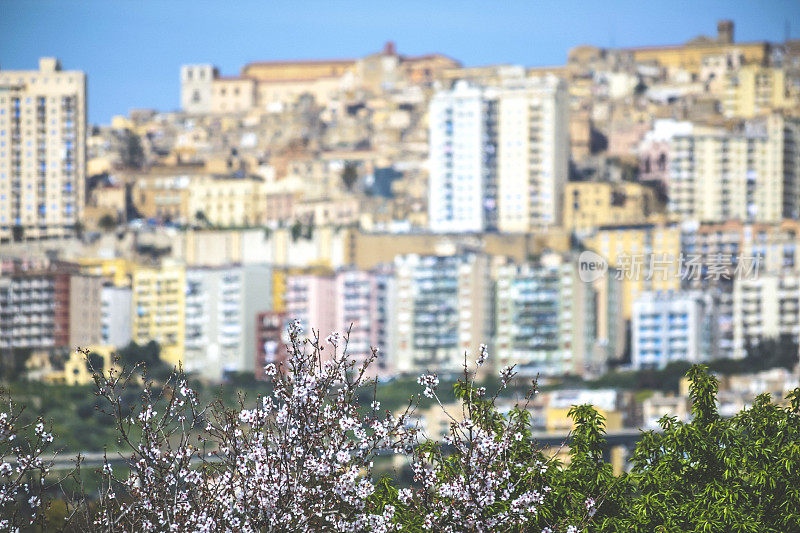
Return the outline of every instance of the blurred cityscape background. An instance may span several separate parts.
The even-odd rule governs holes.
[[[683,373],[691,363],[705,362],[722,375],[721,412],[734,413],[765,391],[779,396],[797,386],[800,325],[800,56],[800,8],[794,3],[699,3],[700,18],[674,4],[653,14],[638,4],[611,6],[599,29],[579,7],[543,13],[541,28],[505,20],[524,8],[516,4],[498,18],[510,24],[504,49],[501,23],[481,28],[476,5],[465,2],[466,16],[443,29],[439,46],[436,27],[457,8],[413,5],[394,24],[412,43],[370,37],[393,28],[352,12],[340,39],[291,30],[324,23],[299,6],[294,27],[291,9],[248,6],[270,21],[263,29],[225,13],[214,32],[183,24],[173,6],[160,26],[139,28],[130,3],[89,15],[72,4],[9,2],[0,40],[0,363],[3,381],[85,387],[93,378],[77,347],[88,348],[102,367],[140,360],[184,368],[201,382],[258,385],[265,364],[285,358],[286,324],[297,319],[309,335],[349,331],[349,354],[360,360],[379,350],[372,374],[387,384],[435,370],[444,379],[459,374],[466,353],[473,358],[483,343],[490,349],[488,373],[513,363],[522,379],[538,378],[545,391],[533,405],[542,432],[567,431],[569,405],[592,402],[608,418],[609,431],[653,427],[662,415],[690,416]],[[39,21],[44,29],[73,22],[64,50],[91,50],[91,67],[63,57],[51,34],[36,42]],[[115,8],[113,24],[130,14],[132,25],[78,32]],[[143,40],[142,50],[91,37],[119,30],[121,41]],[[468,63],[447,48],[474,50]],[[357,50],[351,57],[328,57],[338,49]],[[582,261],[587,249],[597,255],[597,264]],[[655,39],[660,34],[680,36],[666,43]],[[430,430],[448,421],[425,420]],[[165,56],[150,55],[155,41]],[[703,36],[690,33],[701,20]],[[536,7],[523,9],[535,21]]]

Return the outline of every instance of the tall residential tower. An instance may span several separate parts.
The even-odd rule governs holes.
[[[475,87],[460,80],[452,90],[438,92],[431,102],[429,112],[430,143],[429,160],[429,217],[431,230],[435,232],[472,232],[495,231],[523,233],[559,223],[564,184],[568,176],[569,146],[567,90],[564,82],[554,77],[509,79],[500,87]]]
[[[41,58],[38,71],[0,71],[0,243],[68,237],[73,235],[84,202],[86,117],[86,75],[82,72],[61,70],[60,62],[54,58]]]

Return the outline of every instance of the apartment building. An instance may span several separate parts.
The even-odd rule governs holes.
[[[308,338],[313,339],[316,332],[322,342],[332,333],[337,332],[341,333],[337,320],[336,305],[336,279],[332,272],[328,273],[316,272],[318,273],[307,273],[289,274],[286,278],[284,301],[286,313],[290,320],[298,320]]]
[[[647,292],[640,294],[633,305],[631,333],[631,351],[632,367],[636,370],[647,368],[663,368],[671,362],[684,361],[695,363],[717,358],[715,332],[715,315],[711,296],[698,292],[667,291],[669,292]]]
[[[67,263],[29,264],[19,261],[3,262],[0,278],[0,348],[47,348],[66,347],[71,349],[98,343],[101,338],[101,300],[102,278],[79,273],[76,265]]]
[[[567,91],[563,81],[552,77],[510,79],[501,87],[479,87],[460,81],[450,90],[436,92],[429,106],[429,225],[434,232],[475,232],[499,230],[504,232],[521,233],[558,224],[560,219],[564,185],[568,176],[569,139]]]
[[[677,291],[681,285],[680,265],[681,241],[681,228],[677,224],[667,223],[650,223],[634,225],[601,226],[583,239],[584,246],[605,258],[610,266],[609,275],[620,281],[619,304],[623,320],[630,320],[633,302],[645,291]]]
[[[523,233],[560,223],[563,200],[563,189],[568,177],[569,149],[568,95],[565,82],[553,76],[538,78],[526,78],[507,82],[500,92],[497,119],[497,189],[498,229],[503,232]]]
[[[782,109],[797,109],[800,105],[800,88],[793,86],[786,70],[781,68],[777,68],[754,64],[750,64],[728,72],[725,77],[722,102],[723,112],[726,117],[752,118],[760,114]]]
[[[392,355],[397,373],[414,373],[430,371],[459,373],[466,354],[473,359],[478,352],[479,346],[490,338],[491,312],[491,287],[488,257],[479,254],[463,253],[455,255],[434,256],[406,255],[397,256],[394,263],[395,273],[394,309],[396,324]]]
[[[570,231],[586,231],[601,226],[647,223],[652,215],[662,213],[666,207],[653,188],[640,183],[630,182],[570,182],[565,185],[563,204],[563,226]]]
[[[389,355],[391,350],[394,316],[392,303],[394,282],[391,270],[387,268],[377,268],[369,271],[346,268],[336,272],[336,322],[342,333],[349,332],[349,341],[347,347],[348,354],[359,363],[372,356],[372,348],[377,349],[377,357],[369,370],[371,375],[376,376],[380,375],[385,376],[391,373],[391,362]]]
[[[779,273],[775,272],[763,272],[753,279],[735,279],[733,286],[733,358],[741,358],[747,356],[747,347],[757,345],[760,341],[785,335],[789,335],[796,340],[800,340],[800,273],[793,271]]]
[[[35,269],[25,269],[15,266],[5,269],[0,279],[0,349],[23,348],[48,348],[68,345],[70,340],[70,273]]]
[[[557,255],[548,255],[536,264],[513,265],[508,263],[495,269],[494,351],[498,366],[516,365],[516,370],[523,376],[576,374],[583,375],[587,366],[593,362],[596,336],[595,293],[590,284],[582,283],[577,276],[576,264]]]
[[[166,363],[176,366],[184,363],[185,333],[185,308],[186,297],[185,290],[186,272],[182,265],[166,262],[158,266],[142,265],[134,266],[131,273],[132,311],[132,340],[138,344],[145,344],[152,340],[158,342],[161,348],[161,357]]]
[[[103,279],[98,276],[89,276],[75,273],[70,276],[69,285],[69,312],[70,316],[69,329],[69,348],[84,347],[90,345],[97,345],[102,343],[102,322],[103,310],[102,299]]]
[[[132,295],[130,287],[107,285],[101,288],[101,344],[118,348],[126,347],[131,341],[132,337],[131,327],[132,323]]]
[[[188,268],[186,272],[185,311],[185,367],[187,371],[197,373],[207,379],[219,382],[227,372],[253,372],[256,359],[256,316],[270,307],[271,291],[271,269],[265,265],[247,265],[210,268]]]
[[[256,314],[255,336],[256,340],[255,351],[255,379],[264,380],[268,379],[264,368],[269,364],[285,364],[288,356],[288,348],[290,341],[288,334],[289,318],[286,313],[278,311],[263,311]]]
[[[54,58],[40,58],[38,70],[26,71],[0,70],[0,243],[19,241],[73,237],[84,204],[86,117],[86,77],[83,72],[62,70],[60,62]]]
[[[429,108],[429,201],[428,205],[430,229],[435,232],[481,232],[497,230],[497,113],[498,109],[497,90],[471,86],[465,82],[458,82],[452,90],[437,92],[431,100]]]
[[[797,218],[800,213],[800,185],[800,162],[797,145],[800,134],[800,119],[771,114],[747,121],[733,129],[717,128],[696,128],[689,134],[674,135],[670,144],[670,166],[668,191],[670,211],[684,219],[703,221],[734,219],[759,222],[778,222],[784,217]]]
[[[721,357],[732,358],[742,355],[741,347],[736,348],[734,324],[734,285],[738,279],[754,280],[764,274],[794,273],[800,263],[800,222],[787,219],[775,224],[749,223],[733,220],[717,223],[700,224],[686,223],[682,225],[681,246],[684,259],[682,286],[687,289],[704,290],[713,295],[718,322],[718,350]]]

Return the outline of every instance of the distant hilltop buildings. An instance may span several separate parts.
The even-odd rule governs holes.
[[[419,56],[404,56],[396,52],[394,43],[388,41],[381,52],[355,59],[267,61],[249,63],[243,67],[240,76],[232,77],[220,76],[217,68],[210,64],[184,65],[181,69],[181,108],[188,113],[220,113],[243,112],[255,109],[266,110],[279,110],[302,94],[313,94],[317,103],[326,103],[337,91],[362,89],[374,92],[411,85],[430,85],[441,78],[444,70],[462,66],[459,62],[440,54],[430,54]]]
[[[60,351],[81,342],[114,347],[158,341],[162,359],[215,382],[236,371],[263,377],[263,363],[283,360],[286,322],[298,318],[308,332],[352,329],[350,354],[362,360],[378,347],[377,376],[459,370],[465,353],[487,344],[495,365],[516,364],[522,376],[599,375],[614,362],[636,369],[664,367],[672,362],[744,357],[779,337],[800,341],[800,41],[736,43],[732,22],[720,21],[716,37],[698,37],[682,45],[626,48],[576,47],[564,65],[541,67],[504,64],[465,67],[445,55],[402,56],[390,42],[380,52],[353,59],[266,61],[245,64],[237,77],[222,76],[212,64],[184,65],[181,70],[181,111],[134,110],[86,133],[85,75],[61,70],[55,59],[43,59],[37,71],[0,73],[0,354],[19,349],[45,351],[67,373]],[[577,260],[585,250],[597,255],[608,268],[600,278],[585,280]],[[750,258],[759,258],[757,276],[745,277]],[[670,406],[670,399],[660,399],[650,414]]]

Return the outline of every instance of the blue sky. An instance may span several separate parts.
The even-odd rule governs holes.
[[[179,66],[188,62],[212,62],[226,75],[235,75],[243,64],[255,60],[306,58],[355,57],[379,50],[385,40],[394,40],[402,54],[442,52],[470,65],[504,62],[530,66],[562,64],[570,47],[580,44],[627,46],[681,43],[699,34],[715,35],[717,18],[734,19],[736,41],[759,40],[783,41],[787,21],[792,23],[791,36],[800,39],[800,0],[698,0],[690,2],[534,0],[472,1],[338,1],[171,0],[0,0],[0,69],[35,69],[38,56],[58,56],[65,68],[87,71],[89,83],[89,118],[92,123],[107,123],[113,114],[126,114],[130,108],[147,107],[169,110],[179,106]]]

